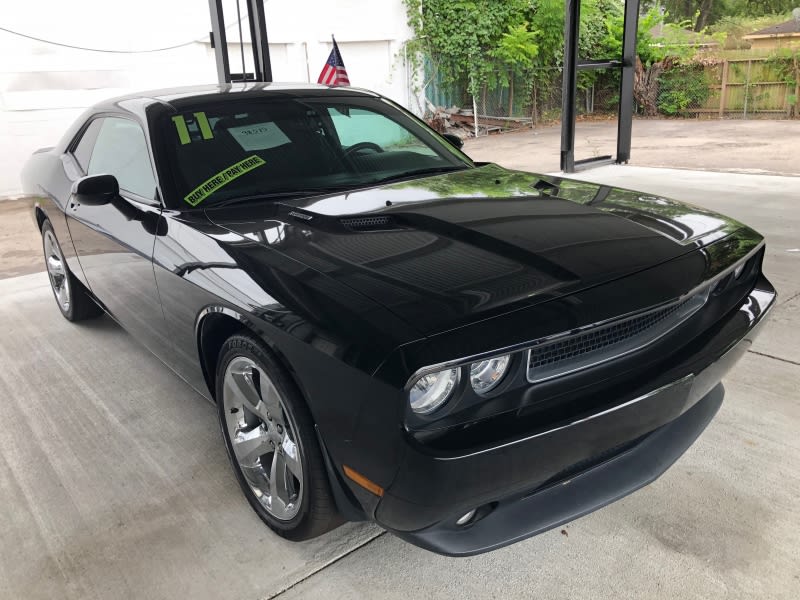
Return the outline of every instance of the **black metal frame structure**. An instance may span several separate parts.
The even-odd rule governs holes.
[[[216,64],[219,83],[229,83],[233,81],[249,81],[272,82],[272,73],[263,0],[243,0],[246,7],[252,48],[254,73],[231,73],[228,55],[228,47],[222,0],[209,0],[212,30],[210,33],[211,43],[215,51]]]
[[[578,51],[581,0],[565,0],[565,39],[563,82],[561,153],[561,170],[568,173],[613,162],[624,163],[630,159],[633,109],[633,91],[635,70],[637,29],[640,0],[625,0],[622,57],[594,60],[580,59]],[[577,86],[577,75],[579,70],[617,68],[621,70],[616,159],[609,155],[579,160],[574,160]],[[272,73],[263,0],[241,0],[246,4],[252,47],[254,73],[231,74],[222,0],[209,0],[212,30],[210,36],[215,55],[219,83],[246,81],[272,82]]]
[[[640,0],[625,0],[622,57],[594,60],[584,60],[579,57],[578,49],[581,0],[566,0],[565,41],[563,79],[561,152],[560,164],[562,172],[573,173],[579,170],[611,163],[627,163],[630,158],[632,131],[633,99],[638,21]],[[577,75],[579,70],[616,68],[621,70],[618,118],[617,151],[615,158],[610,155],[574,160],[577,88]]]

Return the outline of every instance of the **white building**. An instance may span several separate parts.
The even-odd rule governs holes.
[[[214,53],[209,41],[210,20],[207,0],[140,0],[135,3],[111,3],[106,0],[47,0],[34,3],[15,3],[4,6],[1,27],[52,42],[114,52],[81,50],[34,40],[0,30],[0,169],[0,198],[20,193],[19,171],[27,158],[36,148],[54,145],[68,125],[87,107],[104,98],[145,89],[217,82]],[[418,113],[422,111],[421,99],[414,93],[403,44],[411,37],[402,0],[265,0],[265,8],[273,74],[275,81],[315,82],[331,49],[331,34],[335,35],[352,85],[375,90]],[[235,0],[224,0],[231,72],[241,72],[241,50]],[[253,71],[247,17],[242,13],[246,65]],[[153,52],[139,52],[168,47],[175,48]]]

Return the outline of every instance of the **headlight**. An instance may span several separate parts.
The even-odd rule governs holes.
[[[487,393],[499,384],[503,377],[506,371],[510,361],[510,354],[501,356],[474,363],[470,367],[470,378],[471,384],[476,393],[481,394]]]
[[[413,411],[419,414],[427,414],[437,409],[451,396],[457,385],[459,378],[459,369],[450,369],[423,376],[414,384],[409,393],[410,405]]]

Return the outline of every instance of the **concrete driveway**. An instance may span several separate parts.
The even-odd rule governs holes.
[[[43,273],[0,280],[0,396],[0,598],[191,598],[195,599],[334,598],[796,598],[800,597],[800,281],[800,179],[607,166],[581,175],[585,178],[683,198],[743,220],[768,236],[766,268],[782,297],[758,343],[726,381],[726,402],[709,429],[675,466],[651,486],[567,526],[484,556],[454,560],[419,550],[369,525],[347,525],[317,540],[297,545],[282,541],[262,526],[240,495],[225,456],[212,407],[106,318],[76,326],[60,318]]]
[[[747,121],[708,119],[634,119],[630,165],[758,174],[800,175],[800,164],[796,158],[797,141],[800,137],[800,120],[751,120]],[[477,160],[500,162],[509,167],[540,172],[547,172],[559,169],[561,126],[557,124],[526,130],[465,140],[465,149],[471,157]],[[581,159],[616,154],[617,120],[612,120],[577,121],[575,139],[575,159]]]

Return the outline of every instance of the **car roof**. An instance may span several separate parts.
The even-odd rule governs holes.
[[[252,98],[325,96],[329,95],[346,96],[379,97],[376,93],[364,89],[349,87],[336,87],[304,83],[251,82],[247,83],[217,84],[167,88],[138,92],[104,100],[93,107],[95,111],[122,109],[126,111],[142,114],[147,106],[153,104],[166,104],[177,110],[197,103],[223,100]]]

